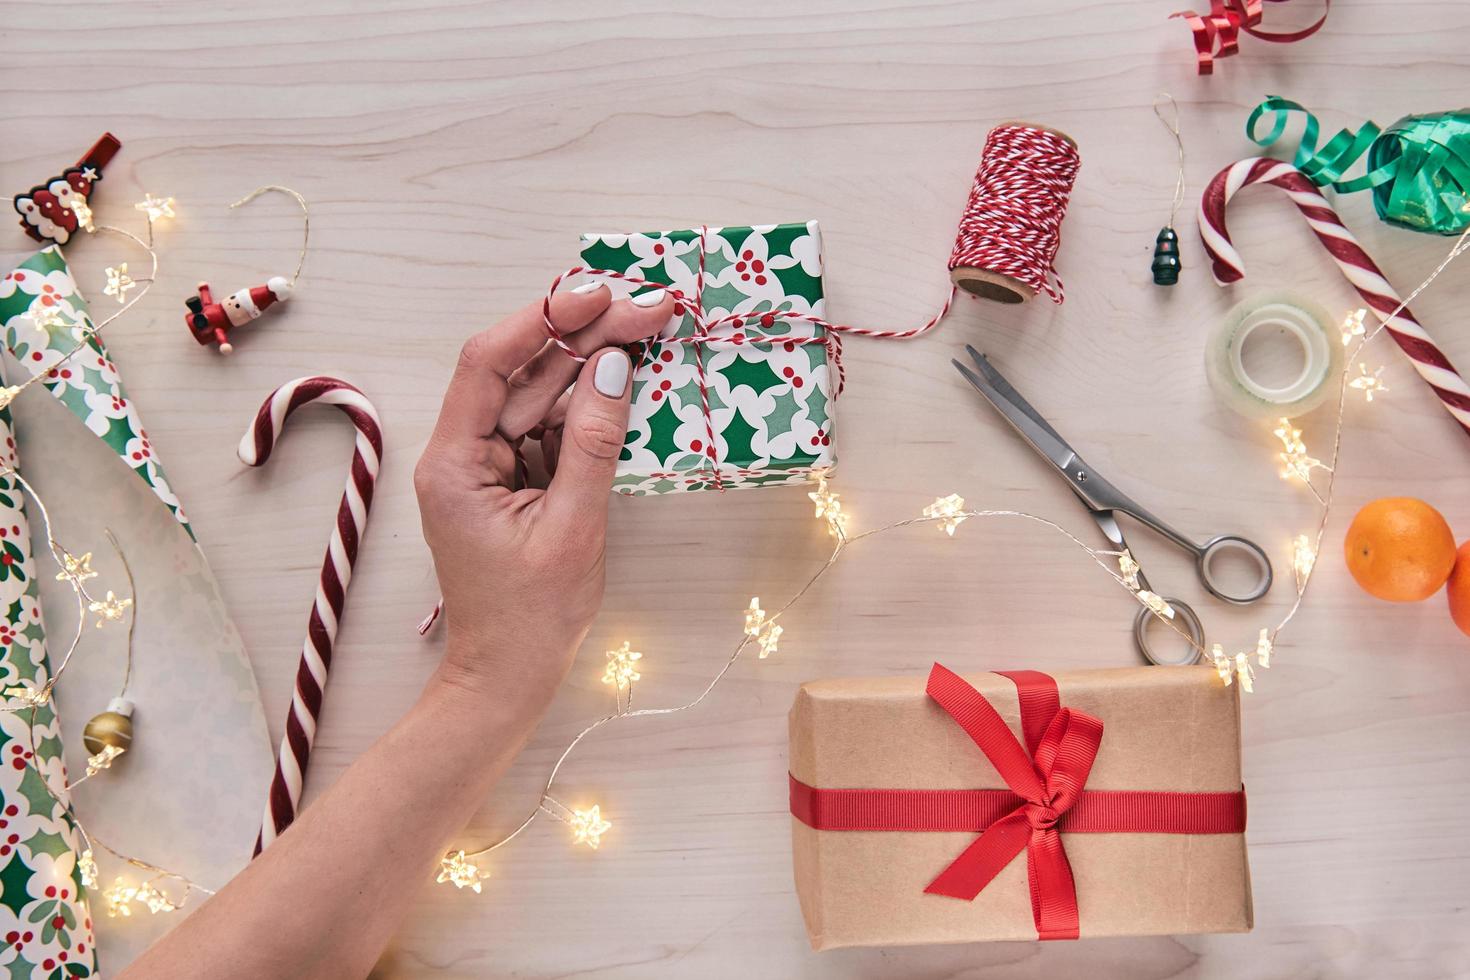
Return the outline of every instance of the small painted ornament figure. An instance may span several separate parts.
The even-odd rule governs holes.
[[[272,277],[263,285],[240,290],[218,303],[214,302],[209,284],[200,282],[197,295],[186,300],[186,323],[194,337],[201,345],[217,343],[220,354],[230,354],[233,348],[228,338],[230,330],[257,319],[266,309],[289,298],[292,292],[292,284],[283,277]]]
[[[1179,257],[1177,232],[1171,227],[1165,226],[1158,234],[1151,267],[1154,284],[1164,286],[1177,284],[1181,266]]]
[[[88,221],[82,219],[74,205],[86,206],[96,183],[101,180],[103,169],[121,147],[120,141],[110,133],[105,133],[74,166],[26,191],[13,196],[13,205],[20,218],[20,225],[31,238],[40,243],[66,244]]]

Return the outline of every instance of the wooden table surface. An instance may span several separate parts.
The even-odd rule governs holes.
[[[915,325],[943,299],[947,253],[986,130],[1006,118],[1042,121],[1076,137],[1083,161],[1058,263],[1067,285],[1066,305],[961,303],[939,332],[917,343],[849,343],[849,391],[838,406],[839,490],[858,530],[914,514],[936,495],[958,491],[974,506],[1033,510],[1094,539],[1095,531],[1060,483],[955,377],[947,362],[967,342],[986,349],[1071,441],[1149,507],[1196,535],[1239,530],[1267,544],[1284,572],[1290,538],[1315,520],[1310,496],[1278,479],[1269,427],[1225,412],[1204,381],[1201,355],[1209,329],[1236,299],[1291,287],[1340,312],[1360,304],[1277,191],[1249,191],[1231,210],[1249,277],[1228,291],[1209,280],[1190,211],[1208,177],[1251,149],[1241,132],[1247,110],[1268,92],[1303,101],[1336,127],[1458,106],[1470,85],[1463,49],[1470,8],[1451,0],[1365,0],[1339,4],[1322,34],[1292,47],[1242,39],[1240,55],[1197,79],[1187,32],[1165,0],[903,3],[751,0],[731,5],[571,0],[534,4],[291,3],[6,4],[4,188],[28,186],[111,128],[126,145],[106,174],[99,215],[126,221],[145,190],[178,198],[181,217],[161,235],[162,278],[109,341],[250,648],[274,735],[279,733],[324,536],[339,493],[352,435],[333,412],[302,416],[265,472],[243,473],[232,446],[265,393],[290,377],[323,372],[356,381],[382,409],[388,451],[312,764],[309,796],[326,786],[409,705],[440,652],[412,630],[437,593],[409,479],[463,337],[536,297],[575,258],[579,231],[818,219],[825,231],[830,315],[867,326]],[[785,792],[786,712],[798,682],[823,676],[922,672],[936,658],[958,668],[1134,665],[1129,601],[1058,535],[1021,523],[971,521],[951,541],[924,527],[865,542],[790,616],[778,656],[741,664],[698,712],[613,726],[589,740],[564,771],[563,799],[599,803],[615,824],[600,852],[574,847],[557,824],[538,825],[497,856],[482,896],[430,884],[375,974],[382,977],[901,977],[1098,975],[1135,977],[1440,976],[1467,970],[1470,657],[1440,598],[1406,607],[1372,601],[1352,584],[1338,555],[1344,527],[1358,505],[1382,495],[1422,496],[1470,536],[1470,447],[1386,337],[1368,352],[1392,391],[1372,405],[1350,402],[1336,510],[1312,592],[1243,713],[1257,929],[1248,935],[810,953],[792,888]],[[749,596],[786,597],[823,560],[829,541],[800,489],[613,501],[606,606],[549,717],[510,777],[461,838],[481,843],[515,824],[564,741],[608,706],[602,651],[628,637],[645,653],[644,705],[690,698],[724,658]],[[296,298],[245,332],[229,360],[193,344],[180,322],[182,300],[201,277],[231,289],[293,268],[299,225],[285,200],[228,213],[226,202],[272,181],[299,188],[313,203],[313,244]],[[1202,595],[1182,554],[1139,532],[1135,548],[1160,587],[1197,605],[1213,638],[1244,645],[1288,606],[1287,584],[1250,610],[1228,609]],[[1173,291],[1149,285],[1147,266],[1174,180],[1173,145],[1149,108],[1160,90],[1179,99],[1188,154],[1183,279]],[[1363,194],[1341,201],[1345,218],[1404,290],[1430,271],[1449,242],[1384,226]],[[1464,265],[1415,303],[1419,317],[1461,363],[1470,364]],[[84,284],[113,256],[90,245],[73,253]],[[1326,451],[1333,419],[1324,411],[1305,419],[1309,445]],[[1305,1],[1266,13],[1277,25],[1309,20],[1317,7]]]

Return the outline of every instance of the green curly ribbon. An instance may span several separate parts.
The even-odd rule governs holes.
[[[1470,109],[1406,116],[1383,131],[1370,120],[1356,130],[1342,129],[1318,150],[1320,127],[1317,118],[1301,104],[1273,95],[1254,108],[1245,124],[1248,137],[1260,147],[1269,147],[1280,139],[1293,112],[1301,112],[1306,122],[1292,163],[1316,184],[1346,193],[1372,189],[1377,214],[1385,221],[1411,229],[1455,236],[1470,226],[1470,120]],[[1366,154],[1366,174],[1346,180],[1346,172]],[[1258,124],[1269,115],[1272,129],[1264,136],[1257,135]]]

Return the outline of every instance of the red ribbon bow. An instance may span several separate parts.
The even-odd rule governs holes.
[[[1200,76],[1213,74],[1213,60],[1235,55],[1238,51],[1238,37],[1242,31],[1261,40],[1277,43],[1292,43],[1310,37],[1325,25],[1332,0],[1324,0],[1322,17],[1306,27],[1294,31],[1274,32],[1262,30],[1263,2],[1284,3],[1290,0],[1211,0],[1211,8],[1208,14],[1185,11],[1172,14],[1169,19],[1183,18],[1190,27],[1197,55],[1197,71]]]
[[[1085,785],[1102,741],[1103,721],[1081,711],[1062,707],[1055,679],[1039,671],[997,671],[1017,685],[1025,749],[992,705],[966,681],[936,662],[925,689],[984,752],[1009,789],[946,790],[818,789],[790,777],[791,811],[795,817],[818,831],[981,831],[981,835],[925,888],[926,893],[972,900],[1025,848],[1033,917],[1040,940],[1078,939],[1080,921],[1074,880],[1060,832],[1215,834],[1244,832],[1246,820],[1245,792],[1087,791]]]
[[[970,684],[940,664],[933,665],[926,692],[947,711],[978,746],[1022,803],[989,826],[957,859],[929,884],[924,891],[972,901],[1024,848],[1027,852],[1033,916],[1040,939],[1077,939],[1080,922],[1073,877],[1058,828],[1059,821],[1079,799],[1102,741],[1103,721],[1085,713],[1061,707],[1056,683],[1047,675],[1032,671],[1000,672],[1015,682],[1020,693],[1025,750],[996,710]]]

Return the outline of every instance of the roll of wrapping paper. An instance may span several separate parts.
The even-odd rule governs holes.
[[[66,259],[58,246],[51,245],[36,252],[0,280],[0,337],[16,361],[33,375],[47,375],[43,385],[129,466],[167,507],[192,538],[194,533],[166,478],[134,405],[127,397],[120,378],[100,338],[92,334],[83,350],[63,363],[62,359],[92,327],[88,306],[71,275]],[[30,318],[34,306],[54,310],[57,315],[44,331]]]
[[[1292,163],[1315,184],[1346,194],[1371,189],[1377,214],[1386,222],[1419,231],[1458,236],[1470,225],[1470,111],[1466,109],[1406,116],[1382,131],[1370,120],[1356,130],[1342,129],[1318,150],[1320,124],[1314,115],[1298,103],[1273,95],[1254,108],[1245,125],[1248,138],[1265,148],[1280,140],[1293,113],[1302,113],[1306,122]],[[1366,173],[1348,180],[1344,174],[1366,155]],[[1258,123],[1269,117],[1272,129],[1263,136],[1257,134]]]
[[[5,965],[10,977],[89,977],[95,975],[95,941],[79,871],[80,841],[58,798],[66,798],[66,782],[60,725],[53,702],[35,709],[0,712],[0,864],[0,932],[14,956]],[[15,686],[41,688],[50,678],[37,575],[43,573],[32,553],[24,496],[14,481],[0,475],[0,600],[5,612],[0,624],[0,691]],[[9,409],[0,409],[0,463],[18,469]]]
[[[260,792],[272,769],[271,745],[252,670],[219,590],[114,363],[98,336],[63,364],[62,359],[93,321],[61,250],[53,246],[36,252],[0,280],[0,339],[32,374],[41,376],[55,403],[32,391],[10,405],[29,440],[26,476],[44,493],[51,487],[83,486],[87,492],[56,493],[47,501],[59,534],[72,543],[98,541],[105,526],[117,530],[137,577],[139,657],[132,671],[129,693],[139,704],[141,742],[106,779],[86,782],[72,793],[88,828],[132,855],[174,866],[207,887],[218,887],[247,862],[259,816]],[[87,713],[100,710],[116,692],[118,665],[101,659],[120,652],[104,631],[89,630],[85,643],[106,647],[68,671],[59,695],[84,715],[69,720],[65,747],[74,775],[86,759],[78,731]],[[118,971],[167,928],[173,916],[92,919],[108,972]],[[69,592],[42,553],[38,560],[42,592],[54,615],[69,624]],[[40,877],[22,878],[23,866],[13,864],[0,901],[0,920],[5,916],[4,902],[49,886]],[[26,809],[39,784],[1,787],[0,808]],[[56,311],[58,322],[43,334],[29,315],[35,306]],[[3,517],[1,550],[25,546],[26,534],[13,537],[14,521]],[[29,600],[11,615],[24,615],[28,630],[39,631],[40,606]],[[47,755],[61,756],[62,737],[53,724],[43,737]],[[104,885],[121,871],[114,857],[99,855]],[[17,920],[20,937],[40,931]],[[56,977],[38,966],[34,977]]]

